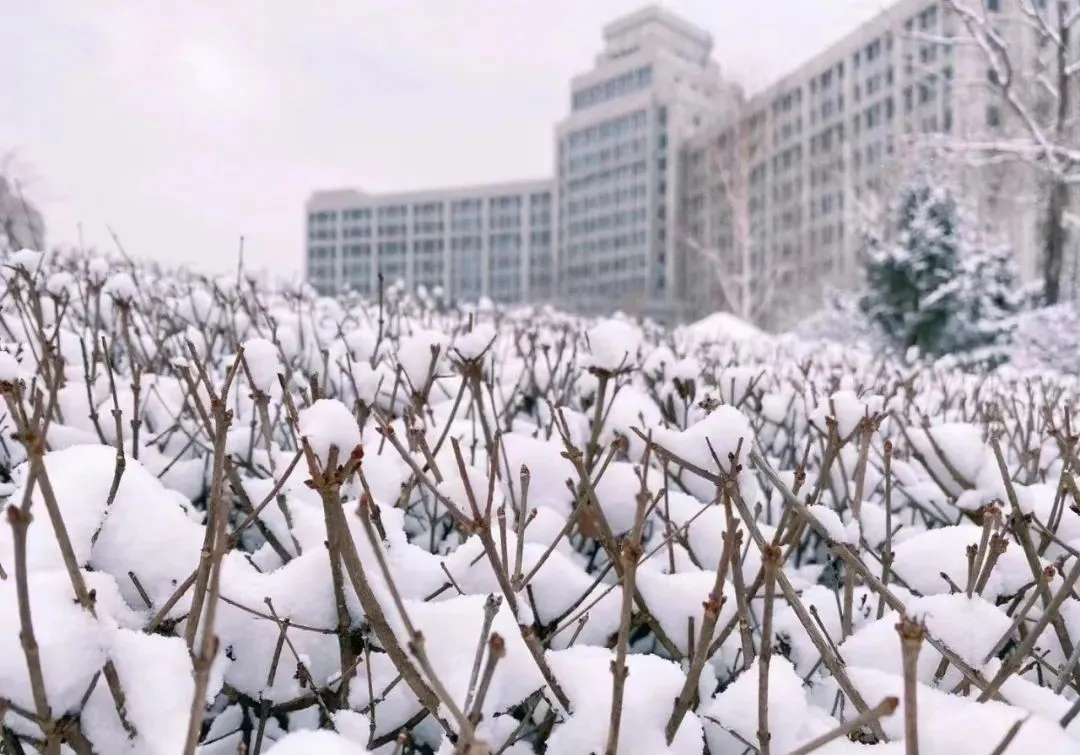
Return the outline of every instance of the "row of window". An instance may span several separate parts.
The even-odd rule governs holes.
[[[347,226],[341,229],[341,238],[363,238],[384,237],[391,238],[408,236],[409,226],[404,224],[380,225],[374,228],[370,226]],[[482,217],[461,217],[452,219],[450,226],[451,232],[455,233],[483,231],[484,226]],[[516,229],[522,226],[520,215],[489,215],[488,229],[493,230],[501,230]],[[412,230],[414,235],[443,235],[446,225],[440,220],[418,221],[413,222]],[[334,227],[309,227],[308,236],[309,241],[333,240],[339,237]],[[532,227],[549,227],[552,220],[550,209],[531,213],[528,220]]]
[[[576,193],[597,189],[611,184],[620,185],[626,185],[631,181],[646,174],[648,170],[648,164],[646,160],[639,161],[569,179],[565,175],[564,171],[560,167],[560,178],[565,189],[565,194],[572,195]]]
[[[612,230],[641,225],[648,221],[648,210],[644,207],[639,207],[631,210],[626,210],[589,217],[582,220],[573,221],[566,224],[566,233],[571,237],[584,234],[600,233]]]
[[[551,231],[534,231],[526,235],[516,233],[493,234],[488,239],[488,248],[494,253],[509,250],[518,252],[526,242],[526,237],[530,247],[535,251],[550,251]],[[379,257],[406,256],[410,245],[403,242],[381,242],[376,244],[365,243],[357,244],[345,244],[340,247],[343,259],[369,258],[373,252]],[[414,255],[442,254],[444,249],[480,252],[484,247],[484,238],[472,236],[452,239],[450,244],[446,245],[442,239],[431,239],[413,242],[412,247]],[[332,260],[336,257],[338,247],[317,245],[308,248],[308,258],[313,261]]]
[[[647,149],[647,140],[644,136],[630,140],[577,156],[570,157],[566,164],[569,173],[572,174],[604,168],[611,164],[639,158],[645,154]]]
[[[617,207],[625,203],[638,203],[647,196],[647,186],[643,181],[630,186],[624,186],[584,196],[578,199],[570,200],[566,206],[567,216],[571,218],[585,214],[595,209],[602,209],[612,206]]]
[[[624,232],[600,238],[576,241],[567,245],[567,254],[569,259],[594,258],[624,250],[637,250],[638,255],[627,255],[632,259],[640,259],[640,268],[645,266],[644,252],[648,235],[644,230],[629,232]]]
[[[620,97],[646,89],[652,84],[653,72],[651,67],[641,67],[578,91],[572,94],[572,110],[575,111],[590,107]]]
[[[405,283],[409,278],[409,270],[400,263],[386,263],[375,273],[370,266],[346,266],[340,281],[336,280],[332,269],[318,264],[309,265],[308,276],[316,288],[331,294],[337,289],[354,291],[364,295],[373,295],[377,289],[379,273],[386,284]],[[484,276],[471,269],[454,265],[446,268],[441,265],[413,266],[411,283],[413,288],[442,289],[442,296],[451,301],[475,301],[485,289]],[[510,303],[523,299],[522,274],[520,270],[491,270],[486,277],[488,295],[497,302]],[[527,273],[528,296],[533,299],[546,299],[551,296],[553,278],[550,269],[540,269]]]
[[[388,205],[375,208],[367,207],[335,211],[331,210],[308,213],[308,224],[314,226],[337,223],[340,215],[340,221],[362,224],[376,220],[400,222],[388,224],[392,226],[403,226],[410,212],[410,205]],[[504,195],[487,198],[489,213],[502,212],[511,213],[520,212],[526,199],[524,195]],[[446,203],[437,201],[411,205],[412,214],[417,221],[436,221],[443,215]],[[476,198],[449,201],[450,216],[481,214],[485,200]],[[550,191],[528,194],[529,211],[543,210],[550,207],[553,198]]]
[[[645,129],[647,122],[647,112],[643,110],[638,110],[631,113],[590,126],[570,133],[560,145],[561,152],[567,148],[572,150],[599,142],[627,135]]]

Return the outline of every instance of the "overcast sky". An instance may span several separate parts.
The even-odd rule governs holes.
[[[568,78],[589,68],[601,45],[602,25],[645,4],[642,0],[15,0],[0,0],[0,155],[14,149],[16,175],[45,214],[51,242],[76,241],[80,223],[87,244],[110,247],[109,225],[133,256],[168,260],[213,272],[234,269],[241,234],[252,266],[291,272],[302,268],[303,202],[313,189],[346,186],[385,191],[540,177],[552,173],[552,125],[568,111]],[[712,32],[716,41],[714,55],[725,74],[754,89],[791,70],[883,8],[888,0],[669,0],[663,5]]]

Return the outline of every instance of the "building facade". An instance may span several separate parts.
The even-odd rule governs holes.
[[[681,143],[729,110],[737,90],[723,81],[717,64],[711,59],[713,39],[707,32],[658,7],[651,6],[611,23],[603,31],[604,47],[590,70],[571,80],[570,114],[556,126],[557,269],[560,303],[583,311],[606,312],[617,309],[675,320],[685,315],[686,299],[679,283],[684,279],[673,221],[679,212],[678,156]]]
[[[962,146],[1024,137],[1024,128],[1001,99],[983,50],[973,41],[963,23],[942,0],[900,0],[793,73],[742,103],[739,115],[690,141],[681,153],[681,217],[689,240],[686,257],[688,295],[699,313],[723,306],[768,329],[784,329],[820,306],[828,289],[849,289],[859,285],[861,230],[881,223],[889,203],[913,166],[930,165],[954,176],[987,232],[1005,237],[1015,251],[1022,278],[1029,280],[1039,277],[1039,176],[1029,165],[1009,160],[978,160]],[[1038,34],[1013,0],[996,0],[985,4],[986,17],[1007,47],[1018,71],[1035,71],[1039,52]]]
[[[1036,279],[1040,272],[1041,176],[1027,162],[1012,160],[968,161],[956,145],[1023,139],[1026,127],[1001,98],[985,54],[944,0],[899,0],[787,76],[751,96],[723,78],[712,56],[711,34],[654,5],[609,23],[592,68],[570,81],[569,114],[555,126],[554,180],[393,195],[372,195],[353,190],[318,192],[308,202],[308,276],[319,290],[374,292],[380,270],[388,283],[400,279],[410,288],[440,288],[451,301],[552,302],[586,314],[624,311],[676,322],[725,308],[766,329],[785,329],[821,306],[828,291],[859,286],[861,229],[879,223],[911,166],[930,164],[953,173],[986,230],[1004,236],[1015,251],[1023,279]],[[1053,13],[1044,0],[981,0],[975,4],[1008,50],[1016,75],[1036,81],[1047,56],[1046,40],[1029,12]],[[1012,90],[1035,115],[1049,106],[1040,88],[1019,80]],[[1076,296],[1080,267],[1074,245],[1066,258],[1064,294]]]
[[[377,294],[380,274],[387,287],[401,281],[410,292],[423,288],[449,302],[474,302],[484,297],[500,303],[543,302],[553,298],[553,193],[551,181],[542,180],[406,193],[370,194],[350,189],[315,192],[307,202],[307,279],[320,293],[331,294],[353,291],[368,296]]]

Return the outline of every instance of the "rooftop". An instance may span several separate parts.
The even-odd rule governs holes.
[[[618,36],[637,27],[645,26],[650,23],[660,23],[704,45],[712,46],[714,40],[712,34],[657,4],[651,4],[613,21],[604,26],[603,33],[605,41],[609,41]]]

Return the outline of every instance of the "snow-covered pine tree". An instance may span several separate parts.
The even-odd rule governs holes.
[[[1014,256],[1008,247],[998,244],[984,244],[980,239],[973,239],[962,259],[954,295],[956,302],[952,325],[949,329],[949,351],[966,354],[965,361],[994,364],[1006,360],[1005,350],[1016,326],[1016,315],[1021,307],[1021,292],[1018,286],[1018,272]]]
[[[948,332],[956,304],[950,294],[955,289],[961,254],[960,213],[956,200],[947,188],[935,182],[927,174],[919,174],[902,192],[896,205],[894,227],[888,237],[871,229],[864,236],[864,266],[868,290],[861,300],[860,308],[895,345],[905,350],[915,347],[923,354],[940,354],[950,346]]]
[[[869,230],[863,247],[867,290],[859,304],[864,313],[896,347],[905,350],[915,347],[925,356],[954,355],[968,363],[990,364],[1002,362],[1020,304],[1015,260],[1010,248],[985,241],[948,185],[920,172],[902,192],[896,205],[894,225],[886,234]]]

